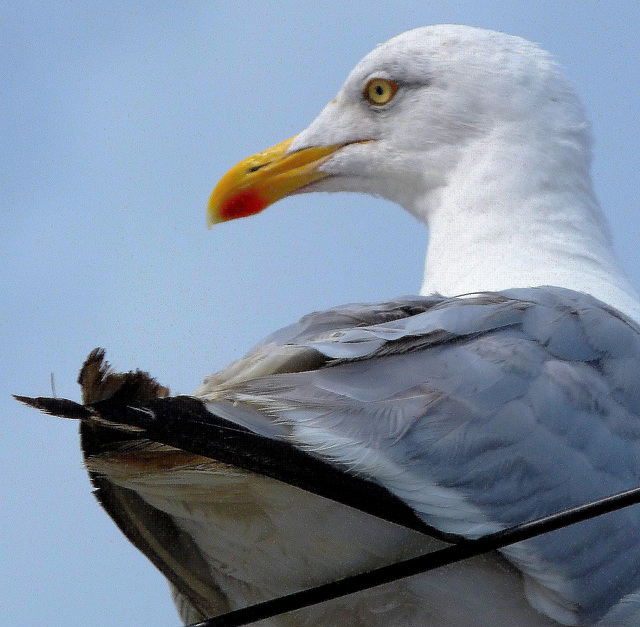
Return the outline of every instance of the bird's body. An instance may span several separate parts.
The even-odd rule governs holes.
[[[274,335],[245,358],[207,380],[199,392],[213,414],[231,419],[269,439],[289,441],[359,476],[372,477],[411,506],[431,527],[452,537],[475,537],[639,485],[640,432],[637,395],[622,387],[640,371],[640,338],[638,326],[584,294],[556,288],[533,288],[461,298],[416,298],[374,305],[351,305],[313,314]],[[435,549],[439,540],[375,518],[270,479],[202,458],[170,460],[165,449],[142,458],[142,468],[131,462],[131,447],[87,458],[90,470],[143,497],[153,537],[162,538],[165,514],[190,538],[201,558],[168,564],[170,581],[179,582],[185,621],[243,606]],[[630,625],[634,622],[598,622],[610,609],[609,600],[632,594],[640,584],[640,523],[635,508],[505,549],[506,560],[496,553],[326,604],[264,624],[327,625],[341,616],[362,625],[542,625],[573,624]],[[216,593],[197,613],[186,600],[195,598],[202,577]],[[262,373],[242,377],[259,363]],[[166,546],[176,541],[164,531]],[[166,551],[180,560],[181,551]]]
[[[250,215],[282,197],[300,191],[359,191],[383,196],[402,205],[430,228],[422,296],[375,305],[352,305],[314,314],[274,335],[246,357],[206,380],[197,393],[213,414],[267,438],[307,451],[330,465],[374,481],[410,506],[439,536],[472,538],[640,484],[640,306],[637,295],[618,267],[604,220],[591,186],[588,124],[570,85],[547,54],[520,38],[466,27],[444,26],[412,30],[376,48],[354,68],[334,101],[299,135],[238,165],[221,182],[211,198],[211,222]],[[85,424],[85,452],[103,504],[127,534],[172,581],[183,620],[195,620],[431,550],[443,541],[384,521],[271,479],[144,442],[105,442]],[[640,513],[636,507],[430,573],[263,622],[267,625],[458,626],[512,626],[590,625],[627,627],[640,623]]]

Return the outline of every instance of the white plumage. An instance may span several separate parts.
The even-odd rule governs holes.
[[[422,294],[448,295],[543,285],[561,286],[591,294],[637,319],[640,315],[637,295],[620,270],[611,247],[609,234],[591,184],[589,126],[572,86],[548,53],[521,38],[475,28],[446,25],[416,29],[403,34],[374,49],[351,72],[339,94],[307,129],[296,137],[290,149],[371,138],[376,141],[349,146],[335,154],[320,170],[337,175],[309,186],[308,190],[353,190],[382,196],[400,205],[429,226],[429,241]],[[383,112],[361,106],[361,86],[372,76],[387,76],[406,86]]]

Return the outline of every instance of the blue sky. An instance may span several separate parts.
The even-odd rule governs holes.
[[[57,395],[78,399],[77,371],[89,350],[105,346],[109,360],[119,369],[145,368],[176,393],[190,393],[205,375],[239,357],[266,334],[309,311],[349,301],[372,301],[418,292],[428,232],[390,203],[354,195],[305,195],[288,199],[254,218],[206,229],[205,206],[214,183],[236,161],[302,130],[334,95],[351,67],[376,44],[410,28],[434,23],[463,23],[519,34],[553,52],[574,81],[593,123],[595,187],[610,221],[619,254],[636,284],[640,284],[637,256],[640,249],[640,84],[640,5],[637,1],[601,2],[448,1],[343,3],[329,0],[322,3],[122,2],[1,2],[0,45],[0,224],[4,242],[0,252],[0,453],[2,461],[0,528],[0,624],[49,625],[178,625],[164,579],[123,537],[92,497],[78,447],[77,425],[20,408],[9,394],[48,395],[53,372]]]

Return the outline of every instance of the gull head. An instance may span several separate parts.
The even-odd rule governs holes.
[[[522,38],[472,27],[443,25],[413,29],[376,47],[355,66],[338,93],[311,124],[298,135],[239,163],[224,177],[212,195],[209,207],[209,224],[254,214],[281,198],[296,193],[319,191],[355,191],[381,196],[404,206],[422,220],[428,221],[428,211],[462,166],[479,146],[507,140],[523,144],[569,142],[588,170],[588,126],[571,85],[549,54]]]

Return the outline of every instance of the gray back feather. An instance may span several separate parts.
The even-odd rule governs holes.
[[[590,296],[559,288],[544,287],[450,299],[437,297],[402,299],[380,305],[352,305],[310,315],[273,335],[251,355],[277,354],[306,355],[301,368],[282,367],[249,379],[224,382],[224,375],[203,392],[267,412],[278,426],[275,433],[324,458],[334,460],[374,479],[411,505],[428,524],[447,532],[473,537],[640,485],[640,331],[636,325]],[[548,611],[570,612],[584,623],[599,620],[619,599],[640,589],[640,507],[634,507],[511,547],[504,553],[536,583],[529,596]]]

